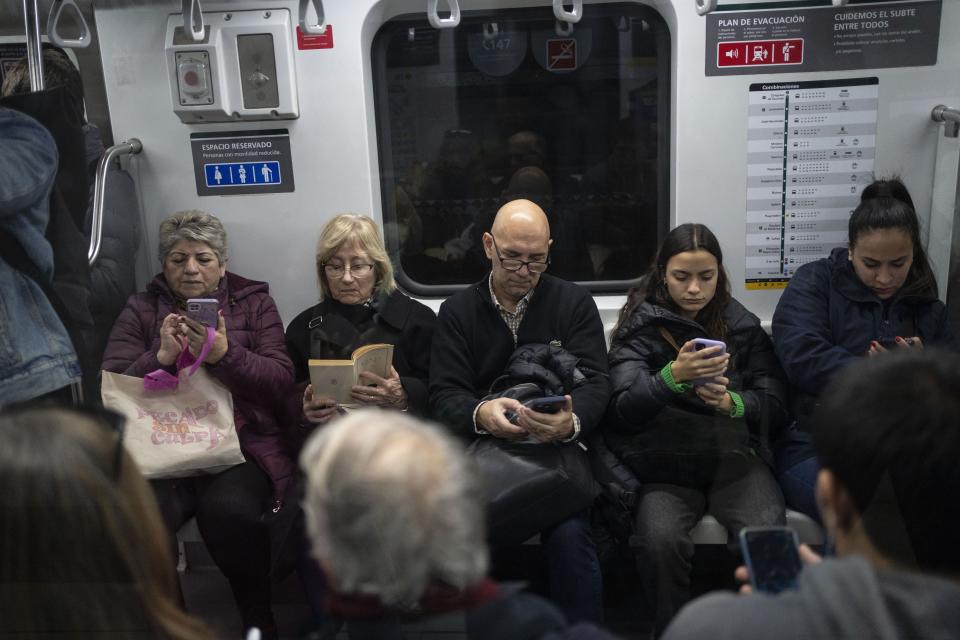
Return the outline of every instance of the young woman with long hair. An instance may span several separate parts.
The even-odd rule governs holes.
[[[731,297],[720,246],[714,234],[702,224],[683,224],[669,232],[641,286],[630,293],[613,335],[609,358],[613,391],[605,437],[610,449],[632,469],[643,485],[634,524],[640,548],[638,560],[647,610],[659,633],[689,597],[691,559],[695,548],[689,533],[705,513],[710,513],[730,531],[732,541],[742,527],[781,525],[785,523],[784,501],[771,469],[770,434],[786,423],[786,383],[770,342],[757,317]],[[725,353],[719,345],[697,350],[696,338],[725,342]]]

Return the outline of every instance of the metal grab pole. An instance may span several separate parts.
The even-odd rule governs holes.
[[[931,113],[931,119],[936,122],[945,124],[945,136],[950,137],[957,137],[960,132],[960,110],[948,107],[942,104],[934,107]]]
[[[130,138],[129,140],[110,147],[106,149],[98,164],[95,178],[90,243],[88,251],[88,262],[90,267],[94,266],[98,258],[101,247],[106,182],[109,166],[113,159],[123,155],[137,154],[142,151],[142,142],[136,138]]]
[[[42,91],[45,87],[43,61],[37,0],[23,0],[25,31],[27,46],[27,58],[32,92]]]

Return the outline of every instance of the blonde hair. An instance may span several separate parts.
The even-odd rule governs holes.
[[[72,410],[52,408],[19,409],[0,416],[0,481],[5,497],[0,503],[0,624],[5,630],[30,636],[48,633],[143,633],[174,640],[200,640],[212,637],[202,623],[185,613],[177,603],[176,576],[168,544],[170,536],[163,524],[153,493],[131,457],[122,448],[118,435],[103,420]],[[19,585],[9,591],[1,587]]]
[[[328,261],[346,244],[352,244],[357,248],[366,252],[374,264],[376,279],[375,292],[387,295],[396,288],[393,272],[393,268],[383,243],[382,237],[375,222],[367,216],[355,214],[341,214],[329,221],[322,230],[315,254],[317,275],[321,292],[321,300],[331,295],[324,272],[324,264]]]

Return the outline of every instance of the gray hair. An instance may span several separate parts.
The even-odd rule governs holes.
[[[221,222],[217,217],[199,210],[187,210],[174,213],[161,222],[159,230],[159,259],[162,264],[169,253],[177,243],[184,240],[203,243],[209,246],[217,256],[221,265],[226,263],[228,257],[227,252],[227,234]]]
[[[369,409],[349,413],[315,435],[307,442],[299,462],[308,479],[304,510],[313,556],[323,563],[337,592],[373,594],[386,606],[411,607],[417,603],[428,586],[435,580],[462,590],[484,577],[488,562],[484,521],[483,492],[476,468],[457,441],[437,427],[396,411]]]

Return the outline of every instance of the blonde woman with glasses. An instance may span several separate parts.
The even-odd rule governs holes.
[[[385,343],[394,345],[393,365],[389,377],[381,378],[368,372],[361,375],[361,383],[352,388],[352,397],[355,403],[387,407],[424,414],[428,400],[427,385],[431,342],[436,318],[432,310],[402,293],[396,287],[392,267],[376,224],[367,216],[344,214],[334,217],[322,230],[316,253],[316,264],[321,300],[298,315],[287,328],[286,340],[289,353],[294,363],[297,394],[294,405],[300,408],[299,422],[305,432],[328,421],[338,414],[339,408],[333,399],[314,394],[309,381],[308,359],[349,359],[355,349],[366,344]]]

